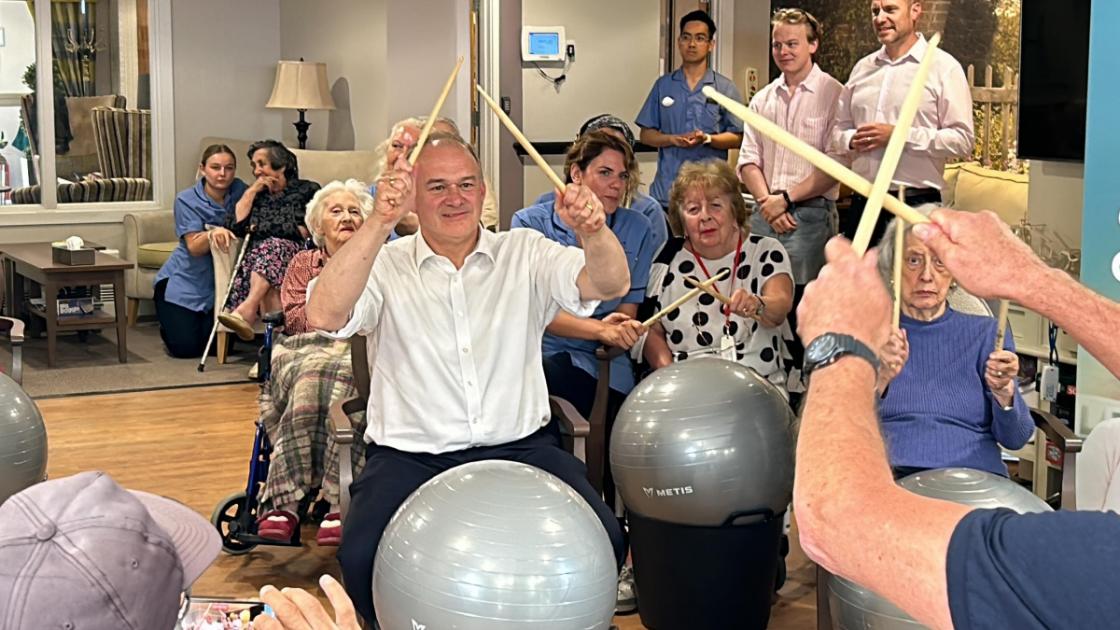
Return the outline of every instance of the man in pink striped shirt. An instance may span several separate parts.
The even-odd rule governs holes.
[[[836,151],[851,158],[853,171],[873,181],[901,107],[922,59],[929,49],[924,37],[916,28],[922,13],[922,0],[871,0],[872,24],[883,47],[856,63],[841,97],[833,143]],[[906,187],[906,200],[912,205],[942,202],[943,172],[946,159],[971,157],[974,145],[973,107],[970,87],[960,63],[947,52],[938,49],[932,62],[922,99],[891,185],[892,193],[901,185]],[[841,219],[841,231],[851,239],[867,199],[854,194],[851,209]],[[890,216],[882,213],[871,242],[877,242]]]
[[[791,325],[796,330],[795,310],[806,284],[814,279],[824,263],[824,245],[837,231],[836,200],[839,188],[835,181],[805,160],[751,128],[746,127],[738,161],[739,177],[759,204],[751,219],[751,232],[779,239],[789,255],[795,283],[794,308],[790,315]],[[751,98],[751,108],[817,149],[825,151],[831,137],[842,84],[819,68],[812,59],[819,45],[821,26],[814,16],[800,9],[779,9],[772,17],[772,57],[783,74]],[[801,364],[802,350],[800,342],[788,344],[796,366]]]

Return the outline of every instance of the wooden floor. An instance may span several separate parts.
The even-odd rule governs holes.
[[[53,478],[88,470],[104,470],[124,486],[175,498],[208,518],[217,504],[228,495],[244,488],[257,410],[257,387],[249,384],[43,400],[37,401],[46,419],[50,449],[48,471]],[[332,548],[320,548],[312,541],[301,548],[260,547],[242,556],[221,555],[193,588],[194,594],[253,599],[263,584],[303,587],[318,595],[317,577],[324,573],[339,575]],[[794,542],[789,561],[790,576],[772,612],[771,629],[808,628],[815,626],[815,579],[812,567]],[[621,630],[643,629],[638,614],[615,618]],[[304,529],[304,539],[314,541],[314,529]]]

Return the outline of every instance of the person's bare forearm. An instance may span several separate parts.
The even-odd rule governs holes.
[[[659,324],[655,324],[648,332],[645,343],[643,347],[643,356],[648,364],[654,369],[658,369],[672,363],[672,353],[665,338],[665,331]]]
[[[210,242],[207,231],[187,233],[183,236],[183,240],[189,254],[193,257],[200,257],[210,255]]]
[[[662,148],[670,145],[672,136],[663,133],[658,130],[650,128],[642,128],[639,135],[639,139],[641,143],[654,148]]]
[[[758,201],[768,196],[771,192],[762,170],[756,164],[744,164],[739,173],[740,179],[747,188],[751,195]]]
[[[368,280],[375,259],[391,231],[392,227],[370,220],[359,229],[343,248],[329,258],[307,303],[306,312],[309,328],[331,331],[335,331],[346,325],[351,312]]]
[[[956,524],[969,511],[965,506],[922,498],[899,488],[893,481],[877,421],[873,390],[877,378],[870,364],[862,359],[848,356],[812,375],[798,438],[794,501],[801,545],[810,557],[830,571],[840,574],[890,599],[923,623],[935,628],[951,628],[945,567],[949,539]],[[901,570],[909,579],[896,579]]]
[[[1035,273],[1035,279],[1028,283],[1023,283],[1024,290],[1013,300],[1054,322],[1068,333],[1114,375],[1120,378],[1120,344],[1114,343],[1115,331],[1120,330],[1120,304],[1104,297],[1081,284],[1061,270],[1046,267]],[[1008,273],[1026,273],[1026,270],[1008,270]]]
[[[741,145],[743,137],[741,133],[729,132],[731,131],[714,134],[710,134],[711,139],[710,146],[714,148],[723,150],[738,149]]]
[[[762,293],[758,296],[765,306],[760,319],[761,323],[769,327],[778,327],[786,320],[792,308],[793,284],[791,277],[784,275],[773,277],[763,286]]]
[[[580,283],[581,298],[585,300],[608,300],[618,298],[626,294],[630,288],[630,275],[626,255],[618,239],[610,229],[604,227],[591,234],[581,238],[585,257],[585,267],[580,277],[586,276],[587,281]]]
[[[836,180],[824,173],[818,169],[814,168],[809,176],[791,188],[788,192],[792,201],[796,203],[824,195],[836,185]]]
[[[244,221],[250,215],[254,200],[258,192],[257,186],[250,186],[238,201],[235,207],[235,222],[239,223]]]
[[[560,310],[550,324],[546,327],[546,331],[554,335],[569,338],[594,341],[600,341],[600,335],[606,325],[600,320],[593,318],[584,318],[578,317],[566,311]]]

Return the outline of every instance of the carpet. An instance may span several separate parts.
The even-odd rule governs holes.
[[[166,354],[159,332],[158,322],[138,322],[127,331],[128,363],[118,363],[115,328],[108,327],[97,333],[90,333],[83,342],[76,333],[59,334],[57,341],[55,369],[47,368],[47,337],[26,339],[23,348],[23,387],[31,397],[38,398],[223,384],[247,381],[247,371],[256,357],[255,347],[243,343],[234,345],[226,364],[219,365],[213,355],[206,363],[205,372],[197,372],[198,359],[175,359]],[[11,364],[10,348],[5,340],[0,340],[0,370],[7,372]]]

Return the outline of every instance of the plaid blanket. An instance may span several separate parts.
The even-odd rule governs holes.
[[[330,430],[329,411],[331,403],[355,396],[356,391],[352,384],[352,368],[348,343],[329,340],[315,333],[306,333],[288,337],[276,344],[273,351],[271,380],[262,387],[259,401],[261,418],[273,448],[269,472],[261,498],[263,509],[293,509],[306,495],[315,500],[314,492],[319,489],[334,509],[339,505],[339,451]],[[349,460],[353,466],[355,477],[364,464],[364,413],[351,417],[358,438],[353,443]]]

